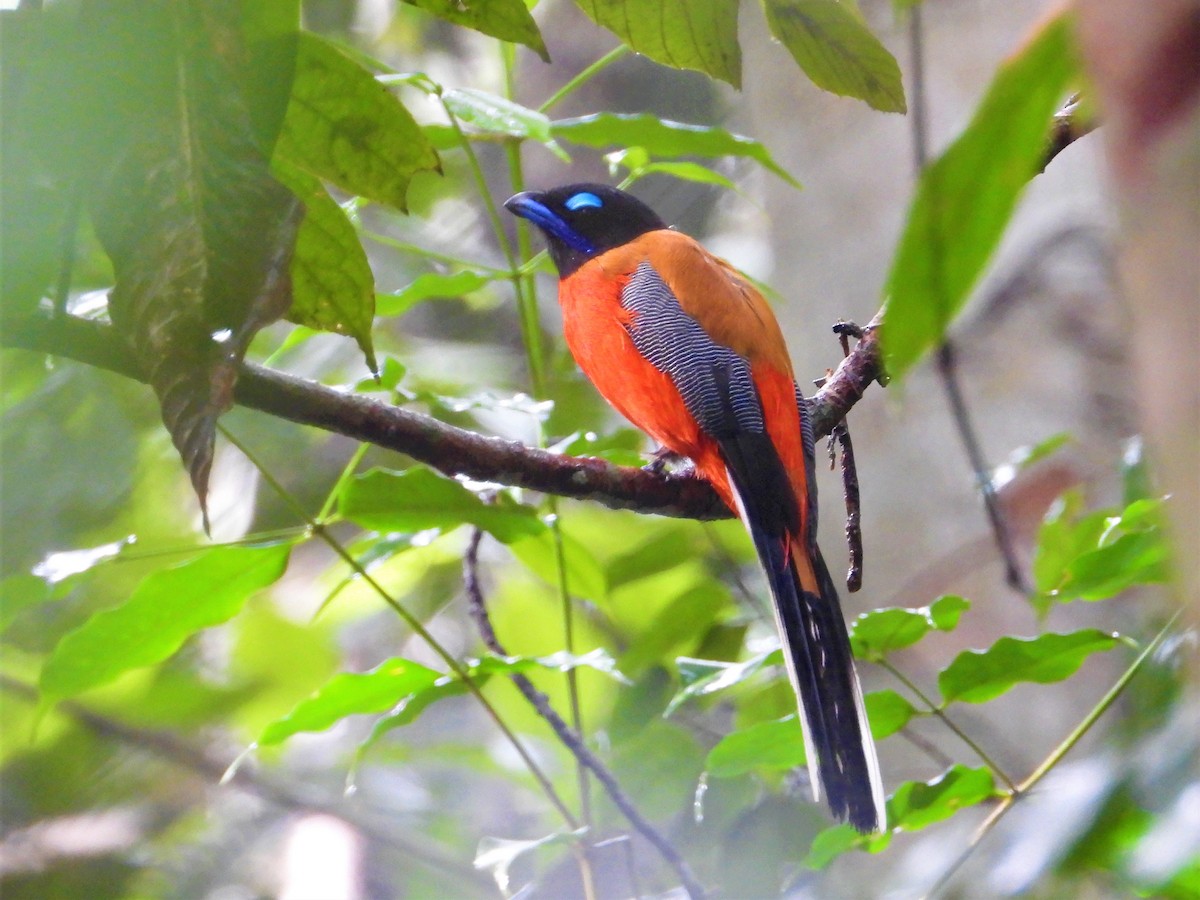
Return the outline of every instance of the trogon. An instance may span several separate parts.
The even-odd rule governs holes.
[[[543,231],[560,276],[559,293],[566,341],[578,365],[610,404],[669,451],[687,457],[747,528],[768,581],[787,670],[798,701],[813,792],[818,800],[824,791],[832,814],[864,833],[885,829],[884,790],[837,592],[816,543],[817,515],[813,435],[782,333],[764,297],[730,265],[709,253],[695,239],[667,227],[663,220],[634,196],[603,184],[573,184],[542,192],[522,192],[505,201],[506,208]]]

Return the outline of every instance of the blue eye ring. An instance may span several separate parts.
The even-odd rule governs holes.
[[[603,201],[596,194],[589,192],[581,192],[575,194],[566,200],[564,205],[567,210],[576,211],[582,208],[599,208],[603,207]]]

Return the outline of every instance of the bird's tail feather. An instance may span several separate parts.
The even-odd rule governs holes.
[[[768,576],[784,658],[802,718],[808,766],[815,796],[819,799],[822,789],[833,815],[864,833],[886,829],[885,799],[880,771],[836,589],[817,547],[805,548],[796,540],[788,547],[782,540],[763,533],[750,522],[746,523]],[[816,591],[804,589],[803,582],[815,583]]]

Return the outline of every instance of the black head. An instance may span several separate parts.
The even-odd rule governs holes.
[[[582,183],[567,185],[543,192],[522,192],[508,199],[504,205],[511,212],[530,221],[546,235],[551,256],[562,278],[570,275],[591,257],[622,245],[647,232],[667,228],[666,224],[646,205],[631,195],[610,186]]]

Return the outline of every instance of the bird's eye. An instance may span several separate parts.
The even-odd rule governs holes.
[[[599,208],[603,206],[603,202],[596,194],[589,192],[581,192],[575,194],[566,200],[564,204],[567,210],[574,211],[587,207]]]

